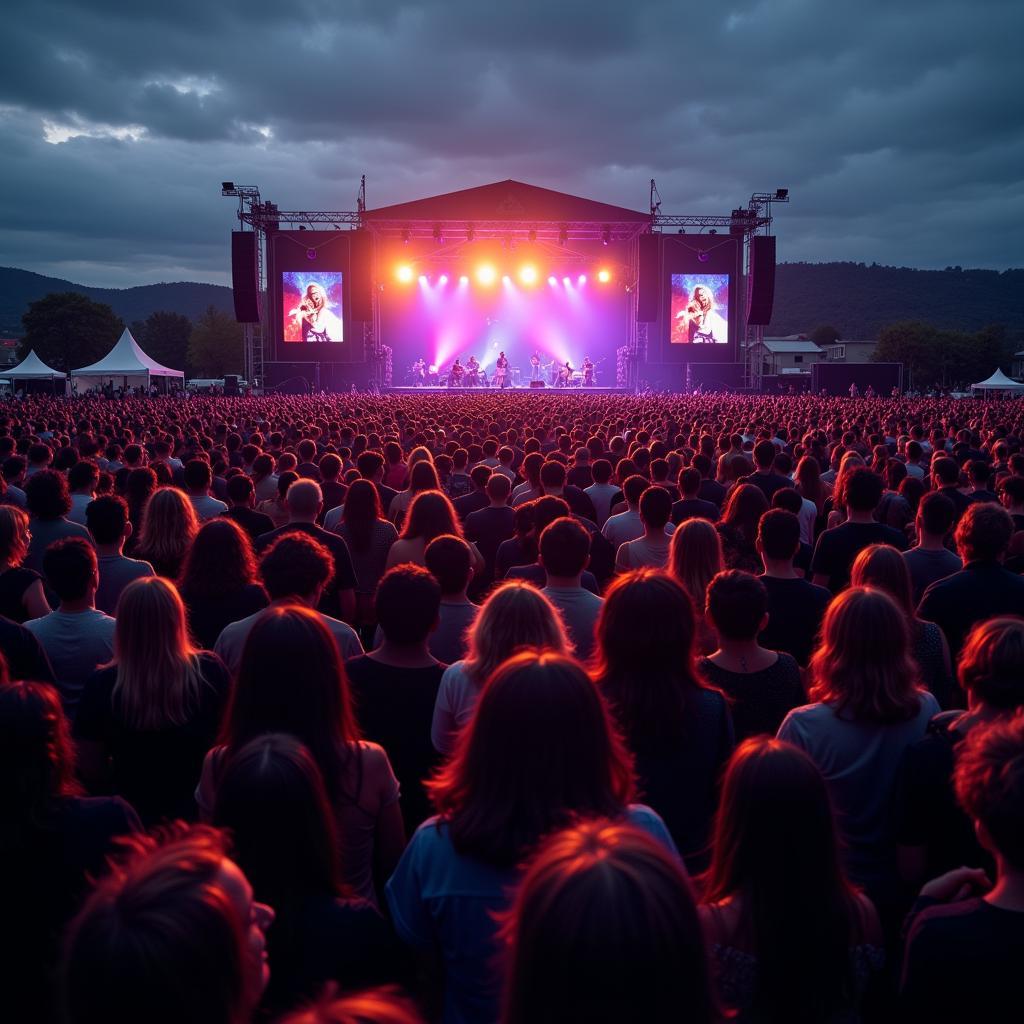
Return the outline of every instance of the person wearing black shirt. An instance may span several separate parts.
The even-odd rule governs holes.
[[[431,726],[441,677],[447,667],[428,652],[428,637],[438,623],[441,594],[440,586],[427,570],[409,563],[392,568],[381,580],[375,598],[375,612],[384,641],[374,652],[348,660],[346,667],[359,724],[364,738],[383,746],[400,785],[402,810],[407,832],[411,834],[432,813],[423,784],[440,761],[431,741]]]
[[[40,642],[34,634],[23,626],[0,615],[0,651],[6,661],[9,677],[13,679],[25,679],[55,684],[55,677],[48,657]]]
[[[900,991],[902,1020],[912,1024],[940,1021],[1007,1021],[1020,1018],[1020,964],[1024,949],[1024,784],[1024,717],[1019,716],[971,731],[960,753],[953,778],[958,804],[974,823],[978,839],[994,858],[997,867],[991,883],[983,869],[960,867],[925,885],[909,919]]]
[[[937,492],[946,496],[951,500],[954,506],[954,525],[958,522],[971,502],[969,498],[960,489],[960,469],[957,462],[952,458],[941,456],[932,460],[930,468],[933,486]]]
[[[710,477],[713,467],[712,460],[703,454],[698,454],[693,457],[692,465],[701,473],[701,480],[697,495],[700,499],[712,502],[720,509],[723,505],[727,494],[727,489],[721,484]]]
[[[227,495],[229,506],[221,515],[234,521],[245,531],[254,543],[264,533],[271,532],[274,528],[273,520],[266,514],[255,510],[255,492],[253,483],[249,477],[240,473],[232,476],[227,482]]]
[[[469,515],[488,506],[489,500],[485,489],[491,474],[491,467],[481,464],[472,468],[470,476],[474,489],[469,493],[454,499],[453,506],[461,521],[465,523]]]
[[[834,594],[848,586],[852,565],[860,551],[873,544],[887,544],[901,551],[906,550],[906,537],[899,531],[874,521],[873,514],[882,497],[883,483],[879,476],[866,467],[858,466],[845,475],[845,495],[848,518],[842,525],[826,530],[819,536],[811,564],[814,584],[827,587]]]
[[[347,491],[347,486],[338,479],[341,473],[343,466],[341,459],[336,453],[326,453],[319,459],[319,469],[324,511],[328,511],[343,504]]]
[[[755,471],[751,474],[740,478],[739,482],[752,484],[760,488],[770,505],[773,496],[776,491],[785,487],[792,487],[792,481],[787,477],[775,472],[773,467],[777,451],[775,444],[771,441],[766,439],[758,442],[754,447],[753,456]]]
[[[394,498],[399,492],[383,484],[385,461],[382,455],[375,451],[362,451],[358,457],[356,463],[360,476],[373,482],[377,489],[383,510],[389,509]]]
[[[712,502],[699,497],[701,478],[699,470],[692,466],[683,470],[679,475],[679,489],[683,497],[672,505],[671,522],[676,526],[690,518],[704,518],[714,523],[719,518],[720,508]]]
[[[485,572],[473,584],[479,589],[485,589],[494,579],[495,560],[499,546],[513,536],[515,511],[507,504],[512,482],[502,473],[493,473],[488,479],[485,490],[490,502],[489,506],[471,513],[466,518],[464,524],[466,540],[476,544],[485,561]]]
[[[832,596],[826,588],[814,585],[802,577],[794,567],[794,557],[800,549],[800,525],[796,514],[780,509],[772,509],[761,517],[756,544],[764,565],[764,573],[760,578],[768,596],[768,623],[758,636],[758,642],[762,647],[788,653],[802,666],[806,666],[816,644],[822,621]]]

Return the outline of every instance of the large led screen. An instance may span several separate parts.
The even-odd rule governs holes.
[[[671,278],[669,341],[671,346],[728,346],[729,340],[729,274],[714,274],[672,273]]]
[[[339,344],[344,342],[343,273],[331,271],[285,271],[281,273],[282,288],[283,338],[284,343],[302,343],[315,344],[332,343]]]

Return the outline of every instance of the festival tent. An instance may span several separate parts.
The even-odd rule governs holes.
[[[152,378],[184,378],[183,371],[171,369],[158,363],[146,354],[137,343],[126,327],[114,348],[103,358],[97,362],[72,371],[71,378],[97,378],[101,381],[122,382],[126,385],[130,382],[137,383],[142,379],[148,387]]]
[[[970,391],[986,391],[1005,392],[1017,394],[1024,393],[1024,385],[1006,376],[998,367],[995,372],[986,380],[972,385]]]
[[[22,362],[11,368],[0,372],[5,379],[18,380],[54,380],[66,378],[66,374],[47,365],[32,350]]]

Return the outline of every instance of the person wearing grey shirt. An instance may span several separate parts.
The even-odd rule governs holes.
[[[565,517],[554,520],[541,533],[539,559],[546,572],[547,582],[542,592],[561,612],[577,657],[582,662],[588,661],[594,649],[596,625],[604,600],[581,586],[581,579],[590,555],[590,535],[578,521]]]
[[[86,509],[86,522],[98,554],[99,582],[95,602],[97,609],[110,615],[114,615],[121,592],[132,580],[155,575],[154,570],[150,562],[128,558],[123,555],[123,545],[132,534],[132,526],[128,516],[127,503],[119,496],[105,495],[92,501]]]
[[[92,545],[82,538],[70,537],[59,541],[48,548],[43,558],[43,569],[48,585],[61,602],[56,610],[40,618],[30,620],[24,625],[40,642],[50,661],[69,718],[73,718],[84,683],[97,667],[112,659],[115,619],[95,609],[95,596],[99,581],[97,558]]]
[[[441,598],[436,629],[428,637],[428,649],[433,657],[447,666],[465,658],[468,647],[468,632],[479,610],[478,606],[469,600],[466,593],[473,574],[471,551],[467,542],[453,535],[443,535],[430,542],[425,551],[425,566],[441,587]]]
[[[928,586],[957,572],[962,568],[962,560],[945,546],[945,539],[952,528],[956,510],[949,498],[937,492],[930,492],[922,497],[919,504],[915,523],[918,539],[917,545],[902,554],[910,573],[913,590],[913,600],[917,605]]]

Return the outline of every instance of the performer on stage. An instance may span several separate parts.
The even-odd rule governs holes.
[[[319,283],[310,283],[307,288],[305,295],[299,306],[291,310],[289,314],[301,327],[303,342],[316,343],[342,342],[343,338],[343,324],[340,318],[328,309],[327,291]]]
[[[495,378],[495,383],[501,388],[505,388],[510,383],[508,379],[509,375],[509,362],[505,355],[504,351],[500,351],[496,363]]]
[[[413,364],[412,371],[414,386],[423,386],[426,379],[426,365],[425,359],[421,358]]]
[[[461,387],[464,374],[465,371],[458,358],[456,358],[450,370],[448,383],[449,387]]]
[[[583,381],[583,386],[589,387],[594,385],[594,362],[587,356],[585,356],[582,363]]]
[[[566,361],[564,365],[560,368],[558,376],[558,387],[568,387],[572,379],[573,370],[569,361]]]
[[[539,353],[535,351],[531,357],[530,361],[531,367],[531,381],[539,381],[542,379],[541,374],[542,373],[541,360]]]
[[[480,365],[475,355],[471,355],[468,360],[466,366],[466,371],[465,386],[470,387],[475,387],[479,385],[479,371]]]
[[[859,390],[855,382],[852,382],[849,389],[849,394],[851,398],[859,398]]]

